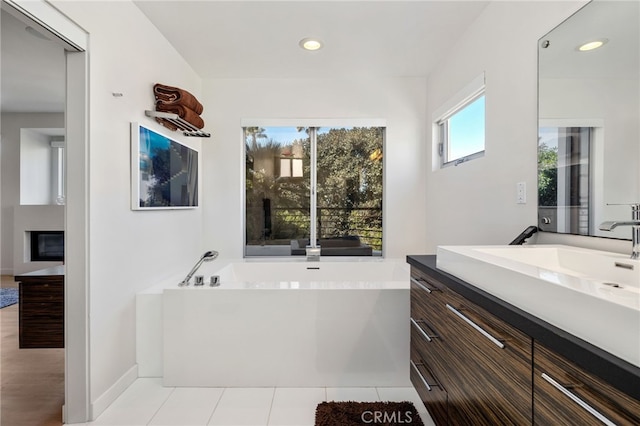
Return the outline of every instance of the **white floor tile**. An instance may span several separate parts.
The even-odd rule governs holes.
[[[357,388],[327,388],[327,401],[348,401],[369,402],[380,401],[376,388],[370,387],[361,387]]]
[[[281,426],[285,425],[306,426],[306,425],[313,426],[315,423],[315,413],[317,405],[326,400],[326,395],[325,388],[276,388],[268,424],[270,426]]]
[[[224,390],[223,388],[176,388],[152,419],[149,425],[154,426],[206,426],[209,421],[218,402]]]
[[[254,426],[267,425],[274,394],[274,388],[225,388],[221,397],[210,420],[209,425],[226,426],[234,426],[241,425]]]
[[[87,424],[91,426],[142,426],[147,424],[167,399],[174,389],[162,387],[161,379],[155,378],[139,378],[117,398],[115,402],[102,413],[96,421]]]
[[[413,387],[399,388],[393,388],[379,387],[377,390],[381,401],[397,401],[395,402],[409,401],[413,403],[421,418],[425,426],[435,426],[435,424],[428,413],[422,402],[420,397]]]

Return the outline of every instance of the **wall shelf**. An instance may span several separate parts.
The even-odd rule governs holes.
[[[186,121],[181,118],[176,114],[158,111],[146,110],[145,115],[152,118],[157,118],[166,120],[175,126],[182,131],[185,136],[204,137],[208,138],[211,136],[210,133],[205,132]]]

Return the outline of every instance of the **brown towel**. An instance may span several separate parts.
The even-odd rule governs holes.
[[[160,101],[156,103],[156,111],[166,112],[176,114],[181,118],[201,130],[204,126],[204,121],[196,112],[185,106],[177,104],[165,104]]]
[[[179,88],[156,83],[154,86],[154,93],[157,103],[170,104],[176,104],[185,106],[193,111],[199,116],[203,111],[203,106],[192,94],[185,90]]]

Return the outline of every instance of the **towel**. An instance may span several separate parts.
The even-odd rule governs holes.
[[[189,108],[183,105],[175,104],[165,104],[159,101],[156,104],[156,111],[166,112],[176,114],[181,118],[201,130],[204,126],[204,121],[196,112]]]
[[[156,83],[154,86],[154,93],[157,103],[168,104],[175,104],[184,106],[190,109],[199,115],[203,112],[203,106],[192,94],[185,90],[179,88]]]

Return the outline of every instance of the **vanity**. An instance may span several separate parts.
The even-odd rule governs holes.
[[[406,258],[412,269],[410,281],[411,381],[437,425],[640,425],[640,406],[640,206],[640,56],[640,2],[613,2],[593,0],[538,41],[538,183],[537,192],[539,243],[543,238],[547,244],[516,246],[438,246],[437,255],[413,255]],[[573,246],[606,247],[611,239],[629,240],[627,255]]]
[[[437,255],[417,255],[406,257],[411,267],[411,380],[427,409],[437,425],[479,424],[528,424],[633,425],[640,424],[640,367],[605,350],[529,312],[526,299],[517,306],[440,268]],[[568,305],[564,313],[559,310],[557,317],[570,316],[572,307]],[[539,292],[532,305],[544,301],[547,296]],[[609,332],[614,335],[620,328],[609,322]],[[629,324],[631,334],[639,324]],[[518,281],[511,281],[511,287],[518,287]],[[438,254],[443,258],[447,257],[441,249]],[[454,262],[465,262],[457,257]],[[496,272],[491,270],[487,278]]]
[[[38,348],[64,348],[64,285],[65,265],[61,265],[22,274],[14,277],[15,281],[19,282],[19,349]]]

